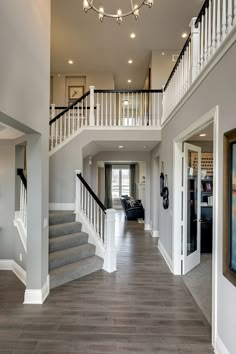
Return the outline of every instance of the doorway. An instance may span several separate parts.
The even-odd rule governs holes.
[[[212,279],[205,279],[205,283],[210,284],[211,291],[210,296],[210,308],[211,312],[209,321],[212,326],[212,343],[214,347],[216,342],[217,314],[216,304],[217,292],[217,269],[218,271],[217,252],[218,246],[216,237],[219,226],[217,222],[218,210],[215,206],[219,199],[218,190],[218,182],[219,170],[217,157],[218,155],[218,135],[219,115],[218,106],[217,106],[197,120],[190,126],[181,132],[174,140],[174,175],[173,184],[175,187],[173,191],[173,241],[172,245],[173,249],[173,274],[185,276],[190,276],[191,272],[198,269],[198,266],[204,265],[205,253],[201,251],[203,246],[211,247],[212,252],[208,264],[208,271],[203,274],[212,275]],[[211,164],[213,172],[211,182],[207,181],[203,184],[204,176],[203,175],[205,168],[200,168],[200,186],[190,189],[189,192],[193,190],[198,197],[198,202],[194,201],[194,207],[191,215],[189,207],[189,219],[197,223],[191,226],[196,234],[188,239],[187,233],[188,229],[188,215],[186,215],[188,197],[186,188],[184,193],[184,163],[186,169],[186,158],[184,162],[184,143],[199,146],[196,142],[196,136],[201,139],[200,134],[205,134],[201,131],[208,128],[211,129],[212,138],[211,142],[212,148],[212,160]],[[201,232],[204,233],[203,228],[202,217],[203,207],[207,207],[204,221],[210,221],[209,210],[211,209],[211,233],[207,229],[208,236],[210,233],[210,241],[206,246],[201,239]],[[187,262],[184,270],[184,259],[197,250],[200,250],[200,263],[190,263],[189,270]],[[194,167],[189,165],[188,168],[189,179],[196,179]],[[206,286],[199,284],[197,288],[201,288],[206,290]],[[199,275],[199,279],[204,279],[203,275]],[[195,232],[200,228],[200,234]],[[185,178],[186,180],[187,173],[185,169]],[[198,242],[198,237],[200,237],[200,245]],[[189,204],[191,201],[189,193]],[[205,152],[203,148],[201,154]],[[205,190],[208,193],[204,194]],[[198,209],[198,214],[195,213]],[[202,309],[203,313],[206,310]],[[185,187],[187,185],[185,180]]]
[[[130,167],[128,166],[112,166],[112,207],[115,209],[121,209],[120,196],[123,195],[130,195]]]

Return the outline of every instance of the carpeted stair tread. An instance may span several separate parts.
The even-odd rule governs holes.
[[[77,233],[81,231],[82,224],[79,222],[68,222],[70,223],[65,223],[53,225],[49,226],[49,236],[50,238],[55,237],[62,236],[70,234]]]
[[[84,259],[82,259],[76,262],[68,264],[50,271],[50,288],[54,288],[61,285],[84,276],[102,269],[103,263],[103,259],[97,256],[91,256],[93,257],[88,257]]]
[[[50,239],[49,240],[49,251],[50,253],[58,251],[69,248],[78,246],[84,244],[88,242],[88,234],[84,232],[77,232],[79,233],[70,234],[63,236],[54,237]]]
[[[75,220],[75,213],[72,211],[54,211],[49,213],[49,225],[53,225],[67,223],[76,221]]]
[[[49,269],[51,270],[56,268],[61,267],[67,264],[73,263],[85,258],[90,257],[95,255],[95,246],[91,244],[87,243],[79,246],[66,249],[60,251],[54,252],[49,255]]]

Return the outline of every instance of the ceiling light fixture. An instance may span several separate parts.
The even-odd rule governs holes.
[[[129,84],[130,83],[133,82],[129,79],[127,80]]]
[[[69,64],[73,64],[73,60],[69,60],[68,62]]]
[[[130,38],[134,39],[136,36],[136,34],[135,33],[131,33],[130,36]]]
[[[132,64],[133,62],[133,60],[131,59],[127,61],[129,62],[127,63]]]
[[[93,5],[94,0],[83,0],[83,8],[86,14],[90,9],[91,9],[98,13],[98,17],[101,23],[102,21],[103,23],[104,17],[107,17],[116,19],[118,24],[121,24],[123,20],[123,17],[127,17],[128,16],[133,15],[136,20],[138,19],[139,15],[139,10],[143,5],[147,5],[150,9],[151,8],[153,4],[153,0],[139,0],[138,4],[133,4],[133,0],[130,0],[130,10],[123,13],[121,9],[117,9],[116,13],[109,13],[105,12],[104,7],[100,7],[98,8]]]
[[[206,134],[204,133],[199,135],[201,137],[206,137]]]
[[[123,147],[125,146],[121,145],[117,147],[120,149],[125,148]]]
[[[187,33],[183,33],[182,36],[182,38],[186,38],[187,37]]]

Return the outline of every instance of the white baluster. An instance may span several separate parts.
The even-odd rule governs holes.
[[[233,21],[233,25],[236,26],[236,0],[234,0],[234,12]]]
[[[116,271],[116,256],[115,235],[115,214],[116,214],[115,210],[111,209],[107,209],[106,211],[105,224],[105,253],[103,269],[110,273]]]
[[[94,112],[94,92],[95,86],[91,86],[89,87],[90,89],[90,109],[89,124],[90,126],[94,126],[94,119],[95,121]]]
[[[217,40],[217,49],[220,45],[221,41],[221,0],[217,0],[217,28],[216,32]]]
[[[228,6],[227,21],[227,32],[228,34],[231,30],[233,25],[233,13],[232,0],[228,0]]]
[[[60,137],[60,144],[62,142],[62,138],[63,134],[62,129],[62,117],[60,117],[59,119],[60,131],[60,135],[59,133]]]
[[[113,96],[114,102],[114,115],[115,125],[117,125],[116,109],[116,105],[117,95],[115,92]]]
[[[211,56],[212,52],[212,0],[209,0],[209,4],[208,17],[208,60]]]
[[[80,209],[81,211],[82,206],[81,199],[82,199],[81,190],[81,183],[78,177],[76,176],[81,174],[81,171],[79,170],[75,170],[75,212],[78,213]]]
[[[110,104],[109,111],[110,112],[109,115],[110,117],[109,122],[109,126],[113,126],[113,120],[112,107],[113,109],[112,104],[112,93],[109,93],[110,100],[109,101],[109,106]]]
[[[209,9],[207,8],[205,9],[204,26],[204,32],[205,36],[204,39],[204,56],[205,64],[207,63],[208,59],[208,13]]]
[[[214,54],[215,51],[217,46],[216,29],[216,10],[217,12],[216,4],[216,0],[213,0],[212,7],[212,17],[213,15],[212,20],[212,53]]]
[[[227,32],[227,18],[226,3],[227,0],[221,0],[223,1],[222,6],[222,40],[224,40],[226,36]]]
[[[107,128],[108,124],[108,110],[107,103],[108,105],[107,95],[107,91],[105,94],[105,125]]]
[[[203,16],[201,17],[200,28],[201,39],[200,50],[200,69],[201,71],[204,65],[204,23]]]
[[[97,116],[96,122],[96,126],[99,126],[100,124],[100,93],[97,93],[97,97],[96,110],[96,118]]]

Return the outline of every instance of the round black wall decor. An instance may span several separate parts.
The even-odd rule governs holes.
[[[161,198],[163,196],[164,182],[164,164],[162,161],[161,165],[161,169],[160,180],[160,194]]]
[[[167,184],[167,175],[165,175],[164,181],[163,196],[162,194],[163,200],[163,207],[164,209],[168,209],[169,205],[169,190]]]

